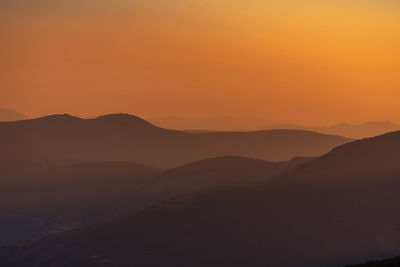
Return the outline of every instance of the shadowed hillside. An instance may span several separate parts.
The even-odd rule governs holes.
[[[400,216],[397,209],[400,198],[399,190],[400,186],[400,133],[393,133],[344,145],[321,157],[304,164],[257,186],[222,188],[176,198],[137,214],[97,226],[48,237],[8,253],[8,266],[82,266],[96,266],[103,261],[115,266],[341,266],[376,258],[388,257],[400,254]]]
[[[85,163],[62,166],[48,166],[44,167],[31,165],[27,166],[9,167],[0,182],[0,191],[2,200],[0,204],[0,244],[10,244],[48,232],[65,230],[69,228],[92,224],[123,214],[143,209],[177,195],[194,192],[198,192],[218,186],[236,186],[250,184],[266,180],[282,172],[298,166],[310,160],[305,158],[297,158],[287,162],[273,163],[255,159],[236,157],[225,157],[205,160],[165,171],[147,166],[122,162],[111,162]]]
[[[346,138],[336,136],[324,135],[311,132],[294,130],[279,130],[242,133],[238,132],[204,133],[189,133],[159,128],[137,117],[121,114],[117,115],[109,115],[93,119],[82,119],[66,115],[57,115],[30,120],[6,123],[0,123],[0,160],[31,162],[46,164],[50,162],[101,161],[129,161],[161,167],[174,167],[198,160],[213,157],[232,155],[258,158],[271,161],[279,161],[288,160],[296,156],[307,157],[314,157],[327,152],[336,146],[348,142]]]
[[[207,159],[196,162],[165,171],[156,175],[147,183],[147,187],[140,189],[155,197],[160,201],[165,200],[169,197],[180,195],[187,193],[196,193],[211,189],[215,187],[226,186],[240,186],[249,185],[266,181],[270,178],[274,177],[279,174],[299,166],[311,160],[311,158],[295,158],[289,161],[274,163],[256,159],[233,156],[227,156],[223,157]]]
[[[385,260],[377,261],[369,261],[362,264],[352,265],[347,267],[395,267],[400,266],[400,257],[396,257],[394,258]]]
[[[128,202],[133,198],[132,194],[137,193],[141,185],[146,182],[146,178],[160,172],[160,169],[142,165],[123,162],[100,162],[96,163],[75,164],[64,166],[48,166],[44,167],[35,165],[21,166],[9,166],[6,173],[2,167],[2,176],[0,182],[0,245],[14,243],[46,232],[61,231],[71,228],[96,222],[132,211],[136,204]]]

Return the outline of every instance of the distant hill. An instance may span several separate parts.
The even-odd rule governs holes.
[[[220,186],[234,186],[247,185],[266,180],[278,174],[307,162],[312,159],[302,158],[297,158],[287,162],[272,163],[261,160],[229,156],[204,160],[169,170],[163,171],[159,169],[147,166],[124,162],[108,162],[86,163],[52,167],[31,166],[21,166],[10,168],[5,172],[2,168],[2,179],[0,183],[1,202],[0,207],[0,245],[10,244],[46,233],[63,230],[73,227],[89,225],[121,215],[143,209],[172,197],[193,192],[199,192]]]
[[[41,118],[15,122],[0,122],[0,159],[9,161],[40,162],[47,164],[51,162],[110,161],[127,161],[165,168],[174,167],[207,158],[231,155],[256,158],[272,161],[285,161],[297,156],[304,157],[315,157],[327,152],[336,146],[349,142],[347,138],[305,131],[293,130],[279,130],[248,132],[190,133],[159,128],[140,118],[125,114],[115,114],[92,119],[82,119],[68,115],[55,115]]]
[[[253,131],[257,129],[268,130],[282,129],[291,130],[299,130],[312,131],[327,134],[343,136],[354,139],[359,139],[371,137],[391,132],[400,130],[400,126],[390,121],[370,121],[359,124],[355,124],[341,123],[329,126],[309,126],[294,124],[272,123],[266,120],[246,119],[242,118],[222,117],[194,118],[170,117],[163,117],[159,118],[153,118],[149,120],[156,125],[166,128],[181,130],[197,133],[225,131]]]
[[[193,118],[176,117],[172,116],[168,116],[166,117],[154,118],[150,118],[149,121],[161,127],[172,129],[181,130],[185,130],[194,131],[198,130],[203,131],[253,131],[260,128],[264,125],[271,123],[270,121],[258,119],[237,118],[233,117],[215,117]]]
[[[3,121],[15,121],[22,120],[26,119],[25,115],[24,115],[17,111],[13,109],[10,109],[0,108],[0,122]]]
[[[224,157],[212,158],[199,161],[175,168],[167,170],[155,176],[149,184],[151,187],[150,191],[161,190],[154,195],[164,195],[160,192],[167,192],[169,196],[195,191],[221,186],[241,186],[253,184],[257,182],[265,181],[281,173],[297,167],[313,159],[310,158],[295,158],[291,160],[277,163],[256,159],[233,156],[226,156]]]
[[[202,193],[185,195],[170,200],[145,211],[96,226],[47,237],[17,248],[4,248],[4,266],[57,266],[61,263],[72,266],[96,266],[103,261],[115,266],[320,266],[342,266],[372,259],[390,257],[400,254],[400,215],[397,211],[400,196],[399,192],[400,184],[400,131],[343,145],[325,155],[256,185],[244,187],[221,188]]]
[[[400,126],[392,122],[388,121],[371,121],[356,125],[346,124],[348,123],[342,123],[326,127],[316,127],[304,126],[292,124],[275,124],[262,128],[265,129],[296,129],[314,131],[322,133],[329,134],[344,136],[349,138],[358,139],[377,136],[386,133],[400,130]]]

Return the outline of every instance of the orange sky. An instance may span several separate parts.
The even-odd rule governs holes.
[[[279,1],[197,0],[190,1],[176,0],[165,1],[159,0],[69,0],[52,1],[48,0],[3,0],[0,5],[0,106],[15,108],[31,116],[53,113],[67,113],[84,116],[115,112],[127,112],[148,118],[169,115],[190,117],[215,116],[236,116],[306,124],[328,124],[342,121],[354,122],[389,119],[400,123],[400,3],[395,0],[302,1],[286,0]]]

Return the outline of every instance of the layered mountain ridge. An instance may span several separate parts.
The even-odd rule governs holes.
[[[40,263],[51,267],[60,262],[76,266],[96,266],[101,259],[117,266],[245,266],[341,266],[365,261],[372,258],[383,258],[400,254],[400,215],[396,212],[399,201],[400,173],[398,162],[400,155],[400,133],[396,132],[374,138],[353,142],[342,146],[321,157],[310,161],[259,184],[247,186],[218,188],[198,194],[183,195],[144,211],[97,226],[48,237],[15,250],[8,259],[9,266],[24,266],[29,263],[36,267]],[[91,255],[100,255],[95,260]]]
[[[138,117],[125,114],[114,114],[91,119],[82,119],[68,115],[56,115],[35,119],[13,122],[0,122],[0,157],[3,161],[50,162],[125,161],[135,162],[165,168],[170,168],[207,158],[231,155],[256,158],[271,161],[285,161],[297,156],[302,157],[314,157],[325,153],[337,146],[346,143],[352,140],[338,136],[325,135],[306,131],[292,130],[280,130],[244,132],[190,133],[159,128]]]

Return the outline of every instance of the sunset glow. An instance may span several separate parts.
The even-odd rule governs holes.
[[[342,121],[357,122],[368,120],[390,120],[400,122],[398,107],[400,100],[400,3],[391,0],[349,1],[255,1],[220,0],[214,1],[153,0],[51,1],[5,0],[0,3],[0,106],[15,108],[30,116],[66,112],[81,116],[90,116],[113,112],[127,112],[148,118],[167,115],[195,117],[210,116],[237,116],[306,124],[328,124]]]

